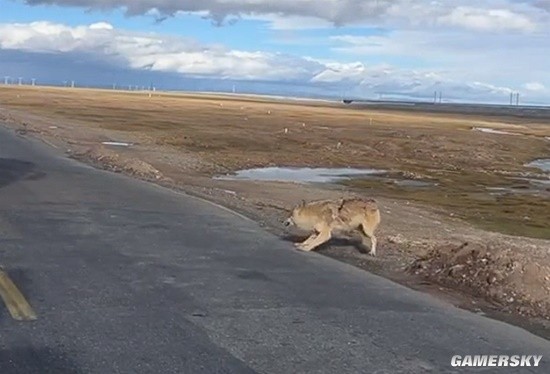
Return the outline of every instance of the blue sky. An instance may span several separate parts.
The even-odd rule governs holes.
[[[280,0],[276,1],[220,0],[140,0],[0,0],[0,75],[20,76],[31,75],[39,81],[59,82],[63,75],[70,75],[83,84],[107,84],[115,79],[121,85],[154,80],[171,89],[194,87],[224,90],[236,83],[243,89],[266,93],[340,96],[344,91],[349,95],[371,98],[379,95],[423,99],[432,98],[434,90],[443,91],[445,99],[459,101],[505,102],[510,92],[521,92],[523,100],[533,103],[550,103],[550,74],[546,62],[550,56],[550,1],[487,0],[483,2],[467,0],[442,1],[400,0]]]

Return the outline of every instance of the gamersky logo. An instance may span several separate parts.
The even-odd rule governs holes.
[[[462,356],[456,355],[451,358],[451,365],[454,367],[532,367],[538,367],[542,359],[542,355],[537,356],[535,355],[469,355]]]

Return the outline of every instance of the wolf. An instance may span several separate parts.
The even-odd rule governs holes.
[[[375,257],[376,253],[377,238],[374,234],[381,221],[380,211],[378,207],[377,202],[373,199],[349,198],[337,200],[320,200],[308,202],[304,200],[298,205],[293,208],[290,216],[283,221],[284,226],[295,226],[300,229],[313,232],[305,241],[293,244],[299,249],[305,251],[310,251],[322,244],[330,240],[333,234],[350,233],[357,230],[361,235],[363,245],[368,248],[367,237],[371,242],[369,254]]]

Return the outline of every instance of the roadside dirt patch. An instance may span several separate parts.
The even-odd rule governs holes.
[[[423,256],[416,259],[407,269],[414,274],[446,286],[463,290],[468,290],[476,295],[498,303],[507,311],[529,316],[549,316],[550,284],[550,267],[547,262],[533,262],[533,254],[526,253],[525,246],[520,247],[513,245],[496,242],[491,243],[483,242],[472,242],[436,244]]]
[[[162,173],[150,164],[140,159],[122,157],[115,152],[99,147],[95,147],[86,151],[72,154],[72,157],[81,161],[90,163],[109,171],[118,172],[122,172],[135,177],[147,180],[159,180],[163,178]]]

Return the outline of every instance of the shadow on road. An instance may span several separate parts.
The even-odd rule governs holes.
[[[37,373],[44,374],[78,374],[83,372],[77,367],[76,363],[63,352],[57,349],[47,348],[20,347],[5,350],[0,349],[0,358],[1,374],[8,374]]]
[[[359,252],[363,254],[367,254],[369,252],[363,246],[361,242],[355,239],[351,238],[347,238],[333,237],[328,242],[323,244],[314,250],[316,251],[323,250],[330,246],[351,246],[355,248]],[[294,243],[299,242],[303,242],[309,236],[287,234],[282,236],[281,239],[285,241]]]
[[[2,188],[23,179],[37,180],[43,178],[45,174],[37,171],[34,163],[18,160],[16,159],[0,158],[0,188]]]

